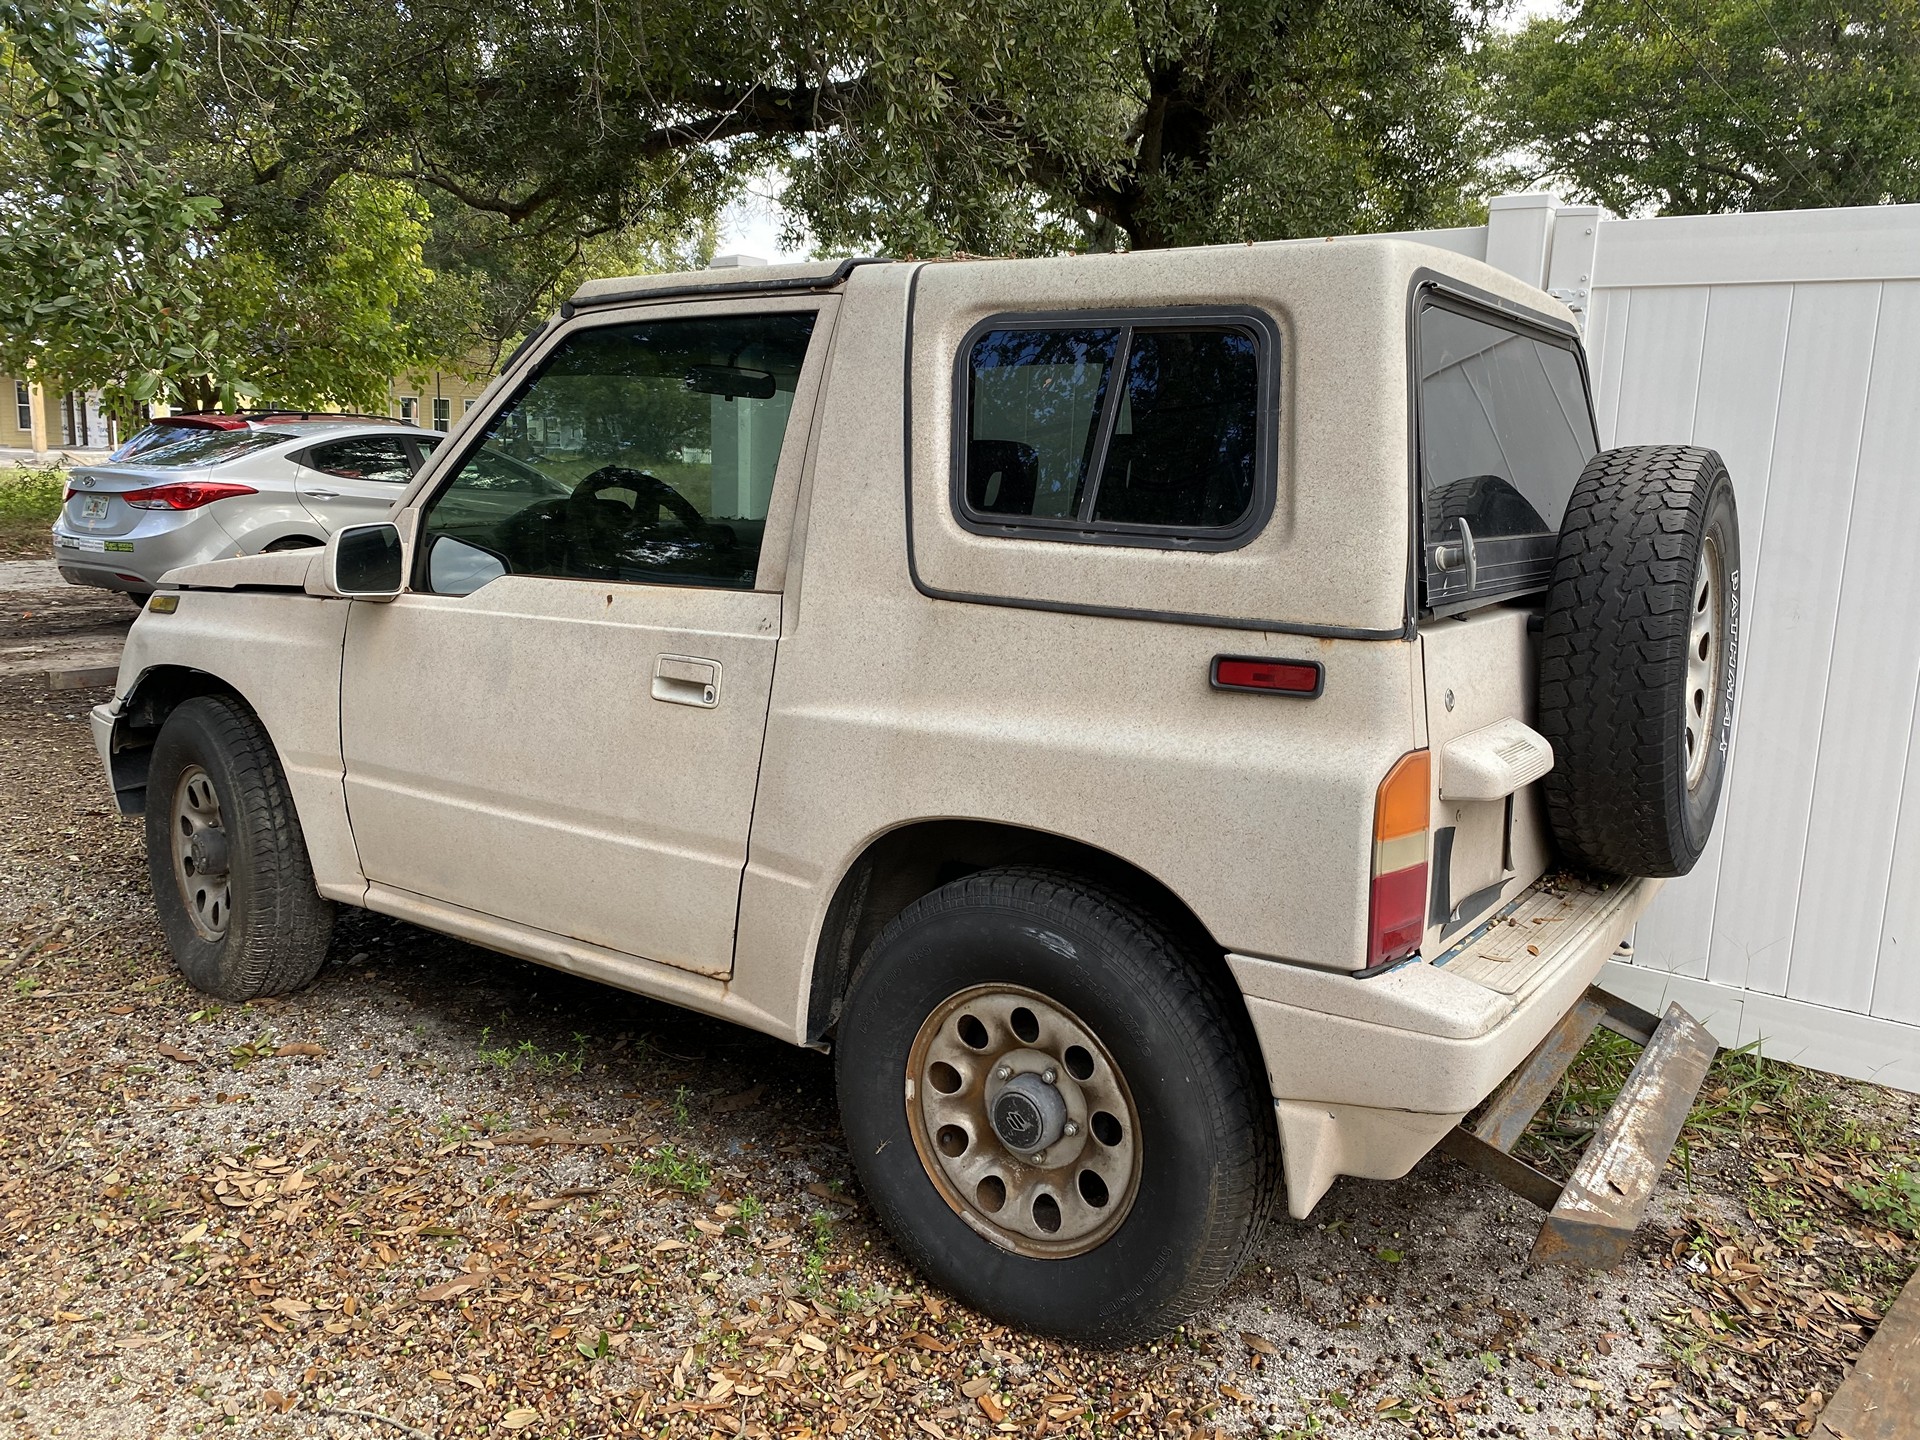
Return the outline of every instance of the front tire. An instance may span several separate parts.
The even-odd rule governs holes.
[[[195,988],[232,1003],[288,993],[309,984],[323,965],[335,908],[318,894],[294,807],[270,739],[256,717],[232,700],[204,695],[185,701],[168,716],[153,747],[145,807],[149,873],[163,929],[183,974]]]
[[[1159,924],[1124,900],[1064,875],[1029,869],[991,869],[954,882],[917,901],[885,928],[866,956],[849,994],[835,1043],[840,1107],[855,1166],[883,1222],[915,1265],[944,1289],[1003,1323],[1094,1343],[1124,1343],[1156,1335],[1196,1313],[1243,1265],[1278,1193],[1278,1146],[1268,1093],[1243,1008]]]

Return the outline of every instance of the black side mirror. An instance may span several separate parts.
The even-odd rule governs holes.
[[[332,589],[345,598],[393,599],[403,590],[405,576],[404,549],[399,528],[389,521],[341,528],[330,540]]]

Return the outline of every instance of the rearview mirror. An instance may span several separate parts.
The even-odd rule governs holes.
[[[384,600],[396,598],[405,585],[404,548],[399,527],[389,521],[343,527],[329,539],[327,572],[333,591],[342,597]]]
[[[776,391],[776,380],[771,372],[728,365],[696,364],[689,369],[684,382],[687,389],[695,393],[721,396],[730,400],[738,398],[771,399]]]

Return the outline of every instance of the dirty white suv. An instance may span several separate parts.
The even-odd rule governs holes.
[[[1599,1263],[1624,1248],[1714,1047],[1681,1011],[1649,1017],[1589,987],[1660,883],[1695,863],[1717,811],[1735,674],[1739,557],[1732,487],[1716,454],[1676,445],[1598,452],[1582,350],[1565,308],[1482,264],[1396,240],[1356,239],[1050,260],[819,264],[592,282],[535,338],[407,488],[394,522],[345,528],[319,553],[244,557],[175,571],[135,625],[95,734],[122,811],[145,811],[155,899],[186,977],[229,1000],[293,990],[320,972],[335,904],[358,905],[834,1053],[847,1137],[867,1195],[906,1253],[942,1286],[1013,1324],[1101,1341],[1146,1335],[1196,1311],[1232,1276],[1278,1198],[1304,1217],[1338,1175],[1396,1178],[1440,1143],[1549,1207],[1536,1256]],[[1650,1048],[1565,1187],[1509,1153],[1528,1117],[1597,1023]]]

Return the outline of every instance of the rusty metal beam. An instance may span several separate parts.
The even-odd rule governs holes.
[[[1677,1003],[1670,1006],[1618,1096],[1606,1114],[1542,1228],[1532,1253],[1533,1264],[1564,1264],[1606,1269],[1624,1257],[1717,1049],[1712,1036]]]
[[[1551,1211],[1561,1195],[1562,1187],[1560,1182],[1507,1152],[1488,1143],[1462,1127],[1457,1126],[1439,1143],[1440,1150],[1492,1179],[1546,1211]]]
[[[1590,988],[1549,1032],[1530,1055],[1496,1091],[1473,1124],[1473,1136],[1498,1151],[1510,1153],[1606,1013],[1598,992]]]

